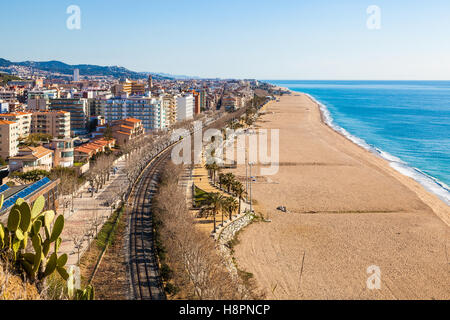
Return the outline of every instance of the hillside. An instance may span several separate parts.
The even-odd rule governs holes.
[[[6,85],[9,81],[16,80],[21,80],[20,78],[15,76],[3,73],[0,73],[0,86],[2,86]]]
[[[149,73],[139,72],[132,71],[123,67],[117,66],[102,66],[86,64],[71,65],[58,61],[51,61],[37,62],[33,61],[15,62],[0,58],[0,67],[21,66],[54,73],[58,73],[68,75],[72,75],[75,69],[80,69],[80,75],[93,76],[112,76],[118,78],[143,79],[147,77]],[[171,77],[151,73],[155,80],[167,79],[171,79]]]

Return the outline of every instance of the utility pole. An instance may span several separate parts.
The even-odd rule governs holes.
[[[252,172],[252,165],[254,164],[250,163],[249,162],[250,174],[250,187],[249,185],[250,189],[250,213],[254,212],[253,211],[252,206],[252,179],[253,181]]]
[[[245,154],[245,163],[246,177],[245,184],[246,182],[245,189],[247,196],[247,200],[248,198],[248,171],[247,164],[248,166],[247,159],[247,152],[248,151],[244,150]]]

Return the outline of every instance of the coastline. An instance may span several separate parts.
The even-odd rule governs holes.
[[[370,145],[360,138],[351,134],[345,129],[334,123],[334,119],[326,106],[317,100],[312,95],[302,92],[297,92],[287,88],[282,88],[294,94],[302,94],[308,97],[312,102],[316,104],[321,116],[321,122],[346,139],[375,156],[382,159],[402,177],[399,181],[404,181],[403,177],[412,179],[416,183],[420,185],[419,188],[408,180],[403,182],[412,190],[428,205],[432,208],[436,215],[440,218],[450,227],[450,201],[449,188],[444,183],[433,177],[428,175],[419,169],[408,165],[400,159],[376,147]],[[445,210],[439,203],[440,200],[445,205],[449,206],[449,210]],[[420,189],[421,186],[424,190],[428,195],[423,193]],[[414,173],[415,171],[419,177],[415,178]]]
[[[269,105],[256,126],[262,129],[280,129],[280,170],[276,175],[265,178],[258,176],[252,188],[257,207],[272,222],[252,224],[240,234],[240,243],[235,249],[235,256],[241,269],[253,273],[257,283],[271,299],[448,299],[448,249],[450,207],[435,195],[427,191],[417,182],[392,168],[389,162],[356,144],[326,124],[319,106],[305,95],[294,92]],[[376,291],[366,290],[367,270],[370,265],[377,265],[382,269],[384,290]],[[245,168],[239,166],[233,171],[237,177],[245,177]],[[286,206],[289,213],[282,213],[275,208],[280,205]],[[306,255],[304,267],[301,261]]]
[[[375,146],[370,145],[365,141],[363,139],[349,133],[346,129],[341,127],[335,123],[326,105],[323,104],[309,94],[301,92],[297,92],[305,95],[311,99],[313,103],[317,104],[322,116],[322,121],[332,129],[357,145],[367,150],[373,154],[385,160],[397,171],[402,174],[413,179],[424,187],[425,189],[439,198],[446,204],[450,206],[450,187],[436,178],[428,175],[419,169],[409,165],[402,160],[382,150]],[[296,92],[289,89],[291,94]]]

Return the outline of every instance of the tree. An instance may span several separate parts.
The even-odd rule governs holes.
[[[224,196],[220,193],[208,193],[205,200],[206,206],[206,211],[211,213],[213,215],[214,223],[214,234],[216,231],[216,216],[224,207]]]
[[[238,208],[239,207],[238,202],[234,197],[225,197],[223,205],[224,209],[229,215],[230,220],[232,220],[233,214]],[[222,218],[223,220],[223,215]]]
[[[225,185],[226,183],[226,177],[224,173],[220,173],[219,176],[219,181],[218,179],[219,184],[219,188],[222,189],[222,185]]]
[[[226,173],[224,177],[224,185],[227,189],[228,193],[230,193],[231,189],[232,186],[235,180],[235,178],[234,174],[229,172],[230,173]]]
[[[103,138],[108,141],[111,140],[112,140],[113,136],[112,135],[112,129],[110,125],[108,124],[107,123],[105,130],[103,134]]]
[[[12,172],[11,177],[19,180],[24,183],[33,183],[39,181],[44,178],[49,176],[50,172],[43,170],[35,169],[37,170],[33,170],[25,172]]]
[[[232,186],[232,189],[234,193],[239,200],[238,209],[238,214],[242,213],[241,212],[241,202],[244,196],[247,194],[243,185],[240,181],[235,181]]]
[[[71,168],[59,167],[55,167],[50,173],[50,179],[55,180],[59,179],[60,181],[58,188],[59,192],[59,195],[62,199],[64,211],[63,213],[65,214],[65,210],[71,202],[72,206],[73,211],[74,200],[74,196],[81,182],[79,178],[75,169]],[[71,198],[66,197],[71,195]]]
[[[212,166],[210,167],[212,172],[213,184],[217,183],[216,182],[216,176],[219,171],[220,171],[220,168],[215,162],[209,166]]]

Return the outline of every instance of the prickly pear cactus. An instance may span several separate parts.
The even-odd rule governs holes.
[[[35,281],[40,281],[56,272],[66,281],[69,276],[65,267],[68,258],[66,254],[58,256],[58,251],[62,241],[60,237],[64,227],[64,218],[61,214],[55,218],[55,213],[51,210],[42,212],[45,206],[45,200],[43,196],[37,198],[32,207],[22,199],[18,199],[10,211],[6,227],[0,223],[0,253],[5,253],[11,257],[13,261],[26,273],[30,280]],[[0,201],[0,209],[3,202],[4,198],[2,194]],[[55,248],[51,253],[51,247]]]

